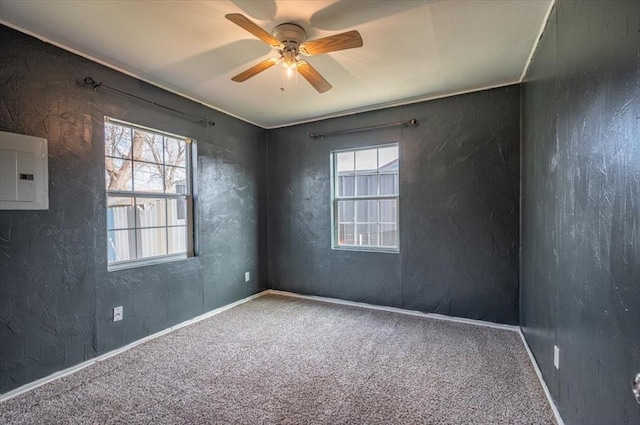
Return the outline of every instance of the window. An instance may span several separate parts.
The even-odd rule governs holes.
[[[190,139],[105,118],[105,177],[107,200],[108,269],[115,269],[192,256],[192,237],[191,154],[192,144]]]
[[[399,246],[398,215],[399,175],[399,149],[397,144],[346,151],[336,151],[332,153],[333,209],[334,248],[342,248],[393,251],[397,251]]]

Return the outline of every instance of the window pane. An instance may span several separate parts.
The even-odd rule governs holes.
[[[168,235],[169,239],[168,242],[169,254],[181,253],[186,252],[186,226],[182,226],[178,227],[172,227],[168,229]]]
[[[355,245],[355,236],[354,238],[355,230],[355,224],[351,223],[347,224],[340,224],[338,228],[338,245]]]
[[[124,158],[131,158],[131,131],[129,128],[105,122],[105,156]]]
[[[355,205],[356,213],[356,222],[361,223],[377,223],[378,219],[378,203],[377,199],[372,201],[353,201],[357,204]]]
[[[378,246],[378,227],[377,223],[375,224],[356,224],[355,245],[374,246]]]
[[[187,199],[167,199],[168,206],[167,213],[167,222],[169,226],[176,225],[186,225],[187,211]]]
[[[342,174],[349,173],[353,174],[354,170],[354,152],[342,152],[336,154],[337,167],[338,175]]]
[[[366,175],[358,175],[356,178],[356,196],[365,196],[370,195],[374,196],[377,195],[378,174],[368,174]]]
[[[187,193],[186,169],[178,167],[165,167],[165,175],[166,193]]]
[[[106,189],[114,191],[128,191],[132,190],[132,161],[125,160],[117,158],[107,157],[105,159],[105,175]]]
[[[355,220],[355,201],[338,201],[338,223],[352,222],[356,221]]]
[[[337,226],[338,234],[338,245],[364,246],[377,246],[391,248],[397,248],[398,243],[397,216],[398,200],[394,199],[383,200],[338,201],[338,222]],[[355,217],[355,224],[350,221]]]
[[[166,225],[166,199],[136,198],[136,210],[138,218],[138,228],[164,226]]]
[[[397,145],[392,147],[379,148],[379,172],[389,172],[398,171],[398,149]]]
[[[391,200],[380,200],[380,222],[389,223],[397,223],[397,202],[396,198]]]
[[[349,196],[354,196],[355,192],[355,175],[348,175],[346,176],[338,176],[338,191],[337,195],[340,197]]]
[[[380,235],[381,239],[380,244],[381,246],[398,248],[398,236],[397,223],[395,224],[380,224]]]
[[[138,162],[134,162],[133,185],[134,190],[138,192],[163,192],[164,183],[163,182],[163,165],[150,164]]]
[[[141,130],[133,129],[133,159],[136,160],[157,163],[163,163],[163,137],[157,134],[146,132]]]
[[[399,179],[398,174],[380,174],[380,195],[397,195],[399,191]]]
[[[369,171],[374,171],[378,168],[377,163],[377,149],[369,149],[367,150],[359,150],[355,152],[356,166],[356,172]]]
[[[145,229],[137,230],[137,239],[138,251],[137,249],[138,258],[144,258],[158,256],[167,254],[167,228],[157,228],[155,229]]]
[[[117,230],[115,231],[108,231],[108,262],[112,262],[132,260],[136,258],[135,239],[135,230]]]
[[[107,226],[108,230],[115,229],[135,228],[134,215],[134,198],[108,197],[107,200]]]
[[[186,167],[186,142],[180,139],[165,137],[165,164],[175,166]]]

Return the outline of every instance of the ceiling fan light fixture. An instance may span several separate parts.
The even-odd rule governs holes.
[[[296,66],[297,58],[296,60],[296,55],[295,51],[291,51],[287,50],[282,52],[281,60],[283,64],[283,66],[290,68],[292,68]]]
[[[298,65],[298,60],[297,55],[295,51],[284,51],[282,54],[281,61],[284,67],[286,68],[293,69],[297,67]]]
[[[282,65],[286,72],[287,79],[291,79],[295,71],[299,64],[297,56],[297,52],[294,50],[286,50],[282,52],[281,61]]]

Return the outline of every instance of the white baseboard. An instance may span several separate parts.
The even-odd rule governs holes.
[[[60,378],[74,373],[84,368],[105,360],[139,345],[181,328],[208,318],[227,310],[256,298],[261,297],[269,292],[266,290],[213,310],[158,332],[135,341],[129,344],[73,366],[24,385],[6,393],[0,395],[0,403]]]
[[[474,325],[518,332],[546,396],[554,415],[558,425],[564,425],[564,424],[556,405],[542,376],[540,370],[519,326],[500,324],[472,319],[454,317],[397,308],[381,306],[332,298],[296,294],[291,292],[269,289],[264,293],[331,303],[392,312],[409,315]]]
[[[553,399],[546,383],[539,368],[531,350],[521,329],[519,330],[520,336],[528,354],[530,360],[533,366],[537,376],[542,386],[549,403],[551,407],[557,423],[559,425],[564,425],[562,418]]]
[[[463,318],[423,312],[398,308],[343,300],[339,299],[318,296],[302,295],[290,292],[270,289],[264,291],[268,294],[272,294],[292,297],[312,300],[324,302],[371,309],[391,312],[420,317],[424,317],[438,320],[442,320],[479,326],[487,327],[505,330],[519,332],[520,328],[518,326],[495,323],[480,320]]]
[[[478,320],[453,317],[404,309],[343,300],[325,297],[304,295],[278,290],[268,289],[263,291],[193,318],[133,342],[123,347],[114,350],[32,382],[0,395],[0,403],[60,378],[74,373],[84,368],[107,359],[134,347],[191,324],[196,323],[251,300],[269,294],[285,296],[343,305],[391,312],[414,316],[474,325],[518,332],[529,356],[531,362],[547,397],[552,409],[558,425],[564,425],[562,419],[523,334],[518,326],[500,324]]]

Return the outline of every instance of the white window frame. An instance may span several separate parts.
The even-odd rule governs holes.
[[[186,193],[165,193],[136,191],[134,187],[130,190],[106,190],[105,207],[108,212],[108,201],[110,197],[133,198],[182,199],[186,201],[186,252],[182,253],[171,254],[128,260],[107,262],[107,271],[114,271],[173,261],[183,260],[194,256],[194,198],[193,194],[194,180],[193,165],[196,152],[196,140],[183,136],[135,124],[105,116],[103,122],[141,131],[175,139],[185,140],[186,184]],[[133,230],[137,238],[137,230],[143,227],[137,227],[137,222],[134,227],[120,230]],[[104,223],[107,234],[107,251],[109,248],[108,223]],[[174,227],[166,223],[162,227],[167,228]],[[103,131],[103,143],[106,143],[105,136]],[[137,250],[137,239],[136,240],[136,252]],[[108,157],[105,153],[103,157]]]
[[[330,151],[331,189],[331,200],[332,234],[331,239],[332,249],[337,250],[360,251],[384,252],[391,253],[399,253],[400,247],[400,217],[399,213],[400,205],[400,192],[399,188],[400,174],[400,147],[398,142],[336,150]],[[338,196],[338,188],[339,176],[337,168],[337,154],[344,153],[354,152],[354,161],[355,159],[355,152],[367,150],[386,148],[394,146],[398,148],[398,193],[394,195],[342,196]],[[396,221],[398,232],[396,247],[384,246],[362,245],[343,245],[339,244],[339,237],[338,202],[347,200],[351,201],[370,200],[396,200]],[[357,193],[357,177],[354,183],[354,194]],[[380,224],[380,210],[378,206],[378,227]],[[378,194],[380,191],[381,179],[378,179]],[[358,175],[354,165],[354,176]],[[380,175],[385,173],[377,173]]]

